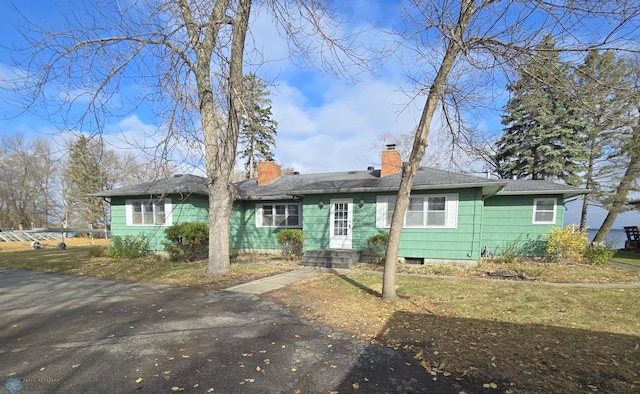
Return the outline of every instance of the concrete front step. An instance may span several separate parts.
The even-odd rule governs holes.
[[[345,249],[323,249],[319,250],[315,250],[305,251],[301,260],[300,265],[316,267],[333,268],[347,268],[352,264],[357,263],[360,259],[361,255],[360,251]]]

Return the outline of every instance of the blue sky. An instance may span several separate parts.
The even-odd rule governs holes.
[[[380,138],[385,133],[395,136],[410,132],[417,123],[425,99],[420,97],[414,101],[402,91],[412,88],[407,82],[406,71],[415,71],[415,65],[404,65],[394,59],[376,66],[374,73],[359,73],[354,82],[323,74],[311,68],[303,68],[290,60],[287,45],[274,29],[270,16],[261,14],[253,19],[252,38],[263,51],[265,65],[251,66],[245,71],[252,71],[270,83],[274,119],[279,123],[275,155],[278,162],[304,173],[366,169],[369,165],[379,167],[379,153],[374,147],[382,147],[385,141]],[[16,72],[9,64],[10,54],[5,45],[22,43],[15,24],[21,22],[19,12],[38,25],[58,27],[63,16],[80,9],[81,0],[30,1],[24,0],[9,6],[4,2],[0,16],[0,35],[4,44],[0,44],[0,77]],[[388,37],[373,28],[399,28],[402,23],[397,1],[375,0],[357,0],[344,3],[343,15],[349,22],[346,29],[365,30],[359,40],[375,47],[384,47]],[[149,109],[144,106],[127,116],[105,119],[108,139],[116,149],[127,149],[124,139],[142,141],[153,135],[159,126]],[[22,134],[32,137],[46,137],[59,144],[63,140],[56,126],[41,116],[26,114],[12,117],[19,112],[5,102],[0,102],[0,135]],[[500,130],[499,112],[481,109],[476,126],[495,132]],[[635,213],[624,218],[615,225],[640,224],[640,214]],[[598,226],[602,215],[595,212],[589,225]],[[571,222],[580,209],[570,206],[567,212]],[[437,155],[439,147],[435,144],[427,150],[427,155]],[[448,168],[447,159],[439,161],[440,167]],[[490,105],[499,109],[503,103],[497,102]],[[503,90],[503,86],[496,86],[498,94]]]

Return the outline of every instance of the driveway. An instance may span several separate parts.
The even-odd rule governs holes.
[[[414,359],[408,359],[389,348],[353,341],[350,336],[298,318],[281,306],[261,300],[259,295],[226,291],[210,292],[195,289],[104,280],[88,277],[61,275],[5,269],[0,270],[0,392],[37,393],[135,393],[189,392],[200,393],[382,393],[458,393],[460,388],[440,376],[435,381]]]

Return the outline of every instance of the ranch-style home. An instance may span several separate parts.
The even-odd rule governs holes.
[[[484,253],[499,254],[503,249],[516,247],[532,256],[544,255],[544,237],[553,226],[563,226],[564,199],[587,193],[585,189],[540,180],[498,180],[422,167],[416,175],[401,237],[399,256],[413,262],[449,262],[474,263]],[[271,162],[258,163],[258,178],[235,183],[236,196],[229,225],[231,249],[241,251],[278,252],[275,234],[283,228],[303,229],[305,236],[305,255],[321,254],[337,250],[358,252],[365,249],[367,237],[389,228],[400,180],[401,158],[392,145],[382,152],[381,168],[370,167],[364,171],[282,175],[280,166]],[[149,239],[151,248],[158,251],[163,250],[164,229],[173,224],[186,221],[208,221],[208,194],[205,178],[192,175],[176,175],[167,179],[101,192],[93,195],[109,199],[111,206],[111,230],[113,235],[144,235]]]

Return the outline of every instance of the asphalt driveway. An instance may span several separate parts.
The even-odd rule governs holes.
[[[461,390],[450,382],[435,380],[417,363],[388,348],[356,342],[349,336],[297,318],[281,306],[260,300],[259,295],[225,291],[209,292],[195,289],[102,280],[94,278],[0,269],[0,392],[37,393],[132,393],[136,392],[255,393],[384,393],[457,393]]]

